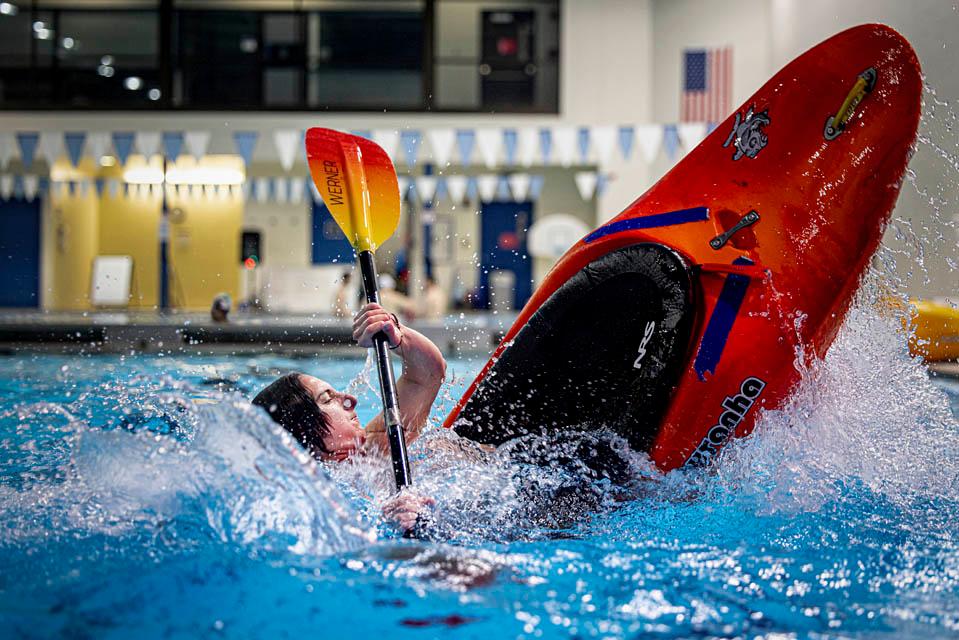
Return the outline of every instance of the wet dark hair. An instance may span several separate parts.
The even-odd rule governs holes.
[[[312,454],[316,452],[330,453],[323,440],[329,432],[328,419],[318,406],[315,400],[304,387],[300,379],[301,373],[291,372],[277,379],[261,391],[253,398],[252,403],[265,409],[271,418],[285,429]]]

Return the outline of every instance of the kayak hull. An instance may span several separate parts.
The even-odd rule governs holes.
[[[663,469],[708,462],[730,438],[749,434],[761,409],[780,407],[800,377],[801,365],[824,355],[835,337],[894,206],[912,150],[919,121],[922,84],[919,62],[905,38],[883,25],[865,25],[842,32],[811,49],[781,70],[656,184],[614,219],[588,234],[558,261],[528,302],[496,351],[445,422],[473,440],[495,443],[526,432],[557,428],[534,411],[519,411],[477,431],[484,408],[498,401],[490,380],[510,375],[515,365],[499,365],[511,349],[524,348],[524,329],[568,282],[605,256],[637,246],[658,246],[677,257],[689,279],[688,343],[660,349],[671,336],[658,325],[648,332],[649,318],[626,316],[603,326],[617,334],[618,349],[604,347],[609,362],[600,380],[617,374],[628,377],[653,365],[642,355],[658,348],[669,357],[668,390],[657,389],[653,403],[663,406],[646,412],[631,405],[651,402],[642,392],[615,400],[622,415],[643,417],[645,424],[619,420],[596,410],[594,420],[579,414],[580,423],[561,426],[612,426]],[[544,360],[541,376],[531,381],[513,376],[526,395],[542,394],[551,381],[563,386],[562,367],[555,358]],[[615,314],[623,299],[591,303],[597,313]],[[603,394],[587,386],[563,390],[603,401]],[[524,361],[537,360],[537,351],[526,349]]]

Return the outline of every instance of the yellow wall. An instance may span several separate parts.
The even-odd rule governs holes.
[[[45,308],[57,310],[85,310],[90,308],[89,298],[93,258],[96,254],[98,241],[98,212],[96,191],[91,187],[84,196],[78,188],[72,196],[65,186],[61,191],[51,190],[50,203],[45,211],[47,218],[44,222],[42,249],[44,253],[44,267],[49,271],[43,275],[47,290],[43,298]]]
[[[215,294],[227,292],[234,300],[238,299],[240,274],[238,269],[240,254],[240,242],[243,211],[242,196],[232,194],[228,196],[210,195],[202,198],[190,197],[175,197],[171,199],[170,209],[179,209],[181,213],[174,212],[171,216],[169,245],[171,270],[170,293],[171,307],[188,310],[208,310]]]
[[[133,192],[125,196],[122,189],[113,198],[106,189],[99,203],[99,255],[130,255],[133,259],[133,271],[131,281],[130,308],[153,308],[158,304],[159,292],[159,225],[161,202],[160,197],[138,196]]]
[[[91,181],[84,195],[78,188],[72,196],[65,187],[53,190],[44,210],[42,245],[44,307],[53,310],[89,310],[92,264],[96,255],[129,255],[133,257],[130,308],[153,309],[159,302],[159,232],[162,202],[158,184],[151,187],[131,185],[128,193],[121,187],[114,197],[107,187],[99,198],[92,182],[97,177],[107,180],[138,180],[159,180],[148,172],[163,174],[158,156],[147,162],[139,156],[132,156],[126,167],[102,167],[87,157],[77,169],[62,159],[50,169],[54,181],[81,180]],[[243,213],[243,199],[238,189],[226,191],[199,187],[175,189],[168,188],[168,205],[171,212],[169,229],[170,305],[174,309],[207,311],[215,294],[223,292],[238,298],[240,274],[239,270],[240,238]],[[232,157],[207,157],[203,164],[205,169],[232,170],[231,179],[242,178],[242,161]],[[177,162],[176,167],[188,178],[196,163],[190,157]]]

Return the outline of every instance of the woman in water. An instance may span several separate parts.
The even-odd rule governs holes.
[[[302,373],[294,372],[277,379],[255,397],[253,403],[266,409],[271,418],[282,426],[317,459],[329,462],[342,462],[367,453],[390,456],[382,413],[378,414],[365,428],[361,426],[355,412],[357,401],[355,396],[337,390],[325,381]],[[371,303],[364,306],[355,317],[353,323],[353,337],[361,348],[373,347],[373,336],[383,330],[391,348],[399,354],[404,368],[396,383],[397,397],[407,442],[412,442],[420,435],[445,376],[445,362],[439,349],[425,336],[407,327],[401,327],[396,317],[377,304]],[[417,517],[434,501],[404,490],[392,498],[383,508],[384,517],[395,521],[405,531],[414,527]]]

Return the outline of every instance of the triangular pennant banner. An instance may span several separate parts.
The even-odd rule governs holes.
[[[12,196],[14,185],[14,176],[7,174],[0,176],[0,196],[5,200],[9,200]]]
[[[255,183],[256,187],[255,192],[255,197],[258,203],[264,203],[269,200],[271,188],[270,179],[265,177],[255,178]]]
[[[619,127],[618,134],[618,140],[620,152],[624,160],[628,160],[631,158],[635,136],[635,127],[626,125]]]
[[[401,202],[406,200],[410,189],[411,182],[409,177],[404,175],[405,176],[398,176],[398,187],[399,195]]]
[[[446,179],[442,176],[437,176],[437,182],[436,191],[433,200],[434,204],[442,201],[448,198],[448,191],[446,185]]]
[[[508,179],[506,175],[500,175],[497,180],[496,199],[499,201],[511,201],[511,196]]]
[[[636,138],[642,151],[644,160],[648,163],[652,163],[658,155],[663,139],[663,127],[660,125],[643,125],[636,128]]]
[[[472,162],[473,149],[475,145],[476,135],[475,130],[469,129],[460,129],[456,131],[456,144],[461,165],[468,168]]]
[[[541,128],[539,132],[539,143],[542,164],[549,164],[552,156],[553,138],[552,130],[548,128]]]
[[[446,187],[450,200],[454,206],[462,204],[465,200],[467,188],[468,178],[463,175],[451,175],[446,178]]]
[[[51,167],[64,154],[64,138],[62,133],[54,131],[45,131],[40,134],[38,149],[38,153],[41,158],[45,158]]]
[[[233,134],[234,143],[238,153],[243,160],[245,165],[248,167],[252,160],[253,154],[258,138],[258,132],[254,131],[238,131]]]
[[[120,183],[118,180],[112,179],[108,181],[108,185],[107,188],[110,198],[117,198],[119,191],[120,187]]]
[[[587,164],[589,159],[590,141],[590,129],[587,127],[579,127],[577,134],[577,145],[579,153],[579,160],[581,164]]]
[[[603,195],[610,181],[610,175],[601,173],[597,175],[596,192],[596,196],[599,197]]]
[[[46,196],[50,188],[50,180],[46,177],[40,176],[38,180],[38,192],[41,197]]]
[[[23,178],[23,185],[24,195],[27,200],[32,202],[36,198],[39,187],[39,178],[35,175],[25,175]]]
[[[592,128],[591,135],[591,142],[596,155],[597,162],[602,166],[607,165],[612,157],[613,151],[616,145],[617,131],[615,127],[611,126],[597,126]]]
[[[439,128],[426,131],[426,136],[430,146],[433,162],[443,169],[450,164],[456,140],[456,132],[451,128]]]
[[[373,139],[387,154],[392,159],[396,162],[396,156],[399,139],[399,134],[396,130],[390,129],[373,129]]]
[[[467,179],[466,196],[465,195],[466,200],[470,201],[474,201],[479,198],[479,194],[478,181],[477,177],[474,176]]]
[[[175,163],[181,152],[184,140],[184,133],[181,131],[174,131],[172,132],[164,132],[162,135],[162,146],[165,157],[171,162]]]
[[[207,152],[211,137],[210,131],[195,131],[188,131],[184,133],[184,142],[188,153],[194,157],[198,163]]]
[[[110,141],[110,136],[108,132],[99,131],[89,133],[87,137],[87,147],[89,154],[94,160],[97,164],[104,156],[109,155]]]
[[[289,185],[289,192],[290,202],[293,204],[301,204],[303,200],[305,183],[304,180],[296,178],[291,178]]]
[[[288,180],[284,177],[277,177],[273,179],[273,192],[275,201],[281,204],[287,203],[289,199]]]
[[[134,134],[135,149],[148,161],[160,152],[161,136],[160,132],[150,131],[139,131]]]
[[[133,132],[114,132],[112,135],[114,148],[121,166],[125,165],[133,148],[134,140],[135,136]]]
[[[508,128],[503,129],[503,145],[505,157],[505,161],[508,166],[514,166],[516,163],[518,136],[516,129]]]
[[[98,198],[102,198],[105,186],[105,180],[102,178],[97,178],[94,183],[95,185],[96,191]]]
[[[24,168],[29,169],[32,165],[36,151],[39,139],[39,134],[35,132],[18,132],[16,135],[17,143],[19,147],[21,160]]]
[[[668,124],[663,127],[663,146],[670,161],[674,161],[677,155],[679,144],[678,130],[675,124]]]
[[[530,174],[526,173],[515,173],[508,176],[509,185],[513,200],[520,202],[526,201],[528,199],[531,180]]]
[[[252,179],[247,178],[242,184],[242,195],[245,202],[249,202],[253,195],[253,183]]]
[[[408,168],[414,166],[418,157],[418,151],[421,140],[421,133],[417,130],[405,130],[401,132],[400,139],[401,148],[403,152],[405,162]]]
[[[598,180],[596,172],[577,172],[574,177],[577,188],[583,200],[590,200],[594,195]]]
[[[17,174],[14,178],[13,196],[18,199],[24,199],[25,193],[23,177]]]
[[[577,146],[577,130],[572,127],[564,126],[555,128],[553,135],[556,151],[557,159],[560,165],[564,167],[570,166],[575,158]]]
[[[502,143],[502,130],[498,128],[483,128],[476,131],[476,140],[479,151],[484,163],[487,168],[494,168],[498,163],[499,149]]]
[[[705,123],[697,122],[687,122],[678,125],[678,134],[683,147],[688,152],[694,148],[705,138],[707,131],[707,127]]]
[[[522,166],[527,167],[532,165],[538,152],[540,144],[540,140],[539,131],[534,127],[525,127],[518,130],[517,141],[517,162]]]
[[[480,198],[483,202],[491,202],[495,199],[497,189],[499,185],[499,176],[492,174],[483,174],[476,177],[478,191]]]
[[[531,180],[530,187],[529,199],[534,201],[538,200],[542,192],[543,187],[545,183],[545,178],[541,175],[534,175]]]
[[[0,169],[6,166],[9,161],[16,155],[16,143],[13,135],[9,133],[0,133]]]
[[[437,183],[437,177],[425,175],[419,176],[415,179],[415,186],[418,197],[421,203],[425,205],[431,203],[436,195]]]
[[[298,153],[304,153],[301,134],[299,130],[288,129],[274,131],[274,141],[282,168],[288,173],[292,170],[296,158]]]

